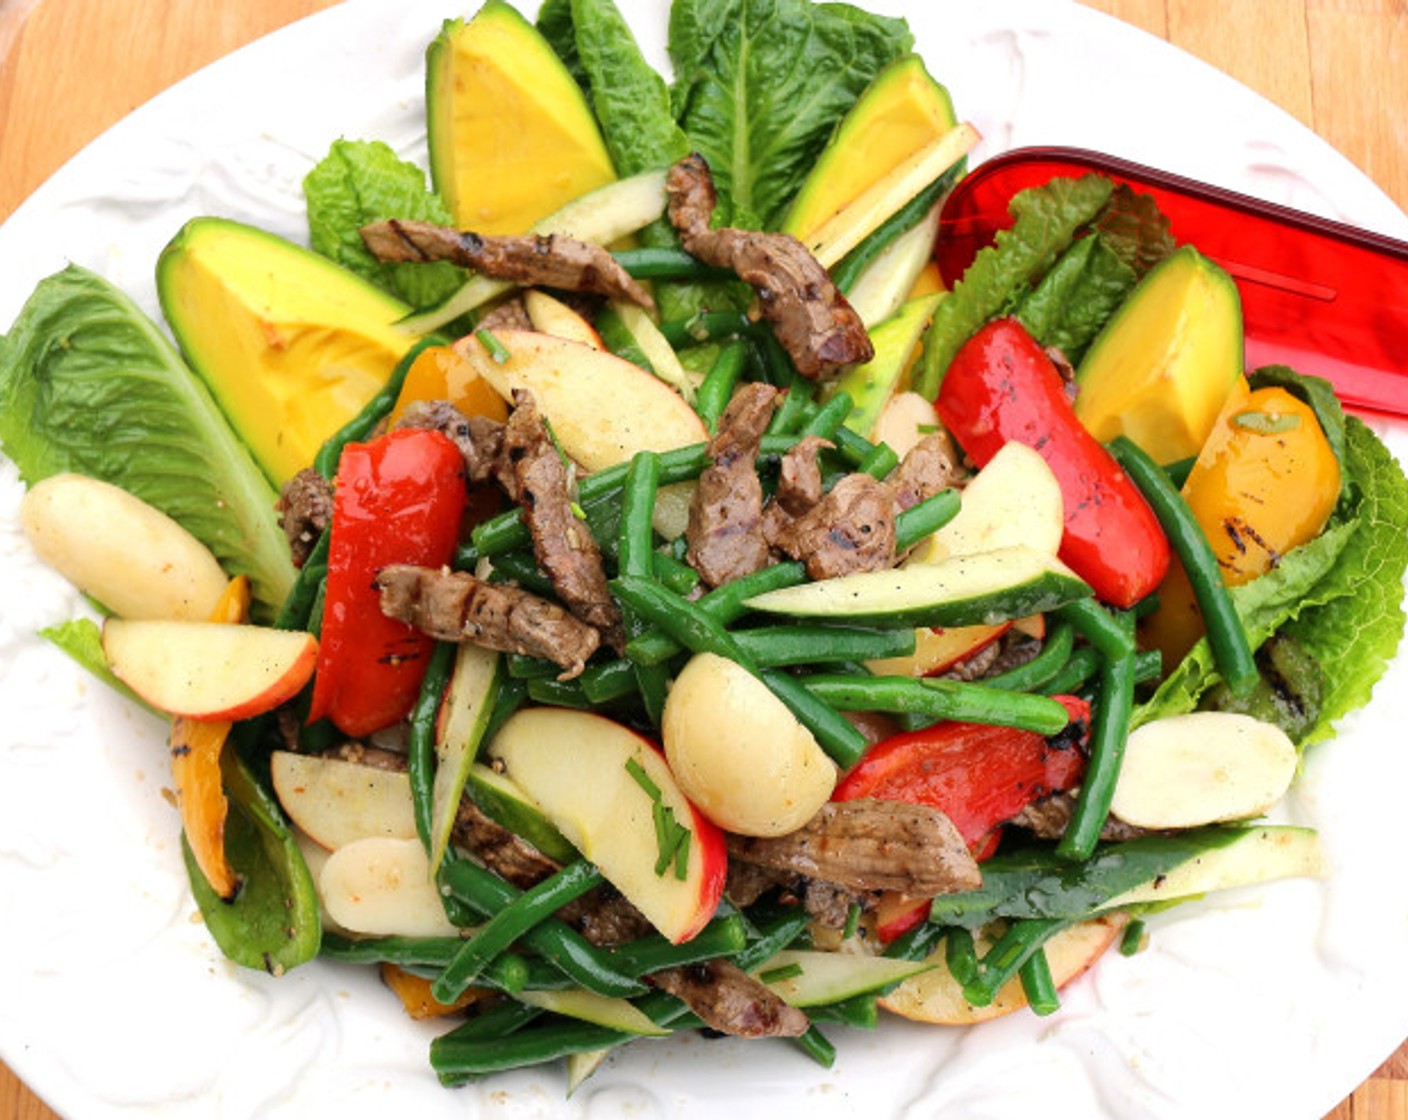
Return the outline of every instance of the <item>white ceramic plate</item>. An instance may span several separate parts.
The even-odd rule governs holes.
[[[566,1102],[560,1070],[518,1074],[459,1091],[441,1090],[425,1063],[432,1028],[410,1023],[369,971],[316,963],[279,980],[234,969],[219,957],[196,918],[179,858],[177,817],[160,794],[167,781],[162,727],[95,684],[32,634],[83,609],[73,591],[37,564],[15,526],[19,488],[12,466],[0,462],[0,976],[0,1054],[61,1113],[74,1117],[500,1116],[809,1116],[1080,1117],[1321,1117],[1408,1033],[1408,883],[1397,855],[1401,790],[1408,788],[1408,669],[1401,660],[1336,742],[1313,750],[1284,817],[1322,828],[1334,869],[1326,883],[1288,882],[1181,909],[1153,922],[1153,948],[1131,960],[1113,955],[1066,993],[1063,1011],[1048,1020],[1019,1015],[966,1032],[887,1022],[875,1033],[832,1031],[841,1052],[833,1070],[821,1070],[784,1043],[741,1044],[697,1038],[632,1045]],[[297,239],[305,237],[299,180],[335,137],[380,138],[423,164],[422,51],[444,17],[462,14],[442,1],[355,0],[245,49],[156,99],[80,154],[0,228],[0,324],[10,323],[35,281],[71,260],[98,269],[157,313],[151,273],[157,252],[187,217],[210,212],[248,220]],[[1408,221],[1372,184],[1301,126],[1229,79],[1153,39],[1077,6],[1036,1],[919,7],[908,13],[930,67],[988,139],[980,156],[1020,143],[1087,145],[1403,237]],[[652,57],[663,58],[664,5],[624,3]],[[1408,440],[1401,428],[1387,434],[1402,460]]]

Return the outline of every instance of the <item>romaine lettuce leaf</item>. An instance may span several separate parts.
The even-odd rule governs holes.
[[[1319,661],[1326,683],[1319,722],[1306,738],[1311,742],[1331,736],[1333,721],[1368,701],[1373,688],[1398,648],[1404,631],[1404,572],[1408,565],[1408,479],[1387,449],[1360,420],[1348,416],[1345,429],[1347,470],[1358,493],[1359,526],[1322,588],[1316,587],[1318,603],[1300,612],[1286,631]]]
[[[881,68],[910,48],[914,39],[904,21],[872,15],[842,3],[813,4],[807,0],[674,0],[670,15],[669,50],[675,76],[670,101],[691,143],[710,163],[719,199],[716,224],[767,229],[775,227],[836,124]]]
[[[102,648],[101,628],[91,618],[79,618],[42,629],[39,634],[67,655],[76,663],[110,688],[164,719],[166,715],[145,702],[111,671]]]
[[[307,201],[311,248],[414,307],[423,308],[440,302],[464,283],[467,272],[447,262],[389,264],[378,261],[365,247],[358,230],[367,223],[394,218],[427,221],[443,225],[455,224],[445,202],[428,189],[423,171],[413,164],[402,160],[382,141],[334,140],[327,155],[306,175],[303,186]]]
[[[1057,347],[1073,365],[1079,362],[1089,344],[1136,283],[1136,273],[1097,234],[1079,239],[1064,252],[1053,266],[1018,304],[1015,313],[1033,337],[1044,347]]]
[[[0,353],[0,444],[30,484],[57,473],[73,471],[111,482],[164,511],[210,548],[229,575],[248,574],[261,618],[271,617],[289,590],[295,574],[275,510],[277,496],[198,378],[184,365],[172,344],[129,298],[96,274],[73,265],[41,281],[22,309]]]
[[[948,297],[940,302],[926,334],[915,389],[931,400],[936,396],[944,374],[957,351],[989,319],[1014,306],[1035,279],[1045,274],[1073,241],[1078,231],[1096,217],[1111,196],[1112,181],[1091,173],[1077,179],[1056,177],[1044,185],[1017,193],[1009,207],[1016,221],[1010,229],[998,232],[994,245],[980,251]]]

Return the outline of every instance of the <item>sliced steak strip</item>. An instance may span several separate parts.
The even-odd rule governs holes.
[[[733,271],[757,292],[763,315],[802,376],[814,379],[832,374],[842,366],[871,359],[875,351],[859,316],[834,285],[826,271],[797,239],[787,234],[709,227],[716,200],[709,166],[697,152],[674,165],[667,174],[667,213],[686,250],[706,263]]]
[[[820,580],[853,573],[886,570],[895,564],[895,504],[890,488],[864,473],[854,473],[840,480],[820,501],[799,517],[777,526],[770,518],[771,544],[784,553],[804,563],[810,580]]]
[[[653,300],[604,248],[562,235],[490,236],[464,232],[426,222],[394,219],[365,225],[360,232],[367,249],[381,261],[394,263],[445,260],[495,279],[526,286],[539,286],[592,293],[626,301],[653,310]]]
[[[461,798],[451,832],[453,842],[471,854],[489,870],[521,889],[527,889],[559,870],[559,865],[521,837],[488,817],[467,793]]]
[[[861,799],[829,803],[803,828],[780,838],[728,837],[730,857],[779,870],[791,871],[853,890],[895,890],[921,898],[977,888],[981,883],[980,871],[958,831],[944,814],[930,807],[877,799]]]
[[[566,466],[553,443],[528,391],[514,390],[514,409],[504,429],[501,478],[512,500],[521,506],[523,519],[532,537],[536,559],[551,581],[559,597],[574,615],[600,630],[612,644],[620,644],[621,614],[608,589],[601,553],[588,528],[573,512]]]
[[[522,330],[531,331],[535,328],[523,299],[515,296],[500,303],[485,314],[476,324],[476,329],[493,331],[504,330]]]
[[[900,464],[885,480],[890,488],[899,511],[907,510],[952,485],[963,471],[951,451],[949,440],[945,434],[935,433],[927,436],[907,452]]]
[[[1041,839],[1059,840],[1068,826],[1076,801],[1075,795],[1068,792],[1057,792],[1048,795],[1024,807],[1009,823],[1027,830]],[[1100,839],[1105,841],[1120,842],[1146,835],[1147,831],[1110,816],[1101,828]]]
[[[649,982],[682,1000],[712,1029],[740,1038],[795,1037],[806,1032],[810,1024],[805,1014],[789,1005],[758,980],[726,960],[714,959],[705,962],[663,970],[646,977]]]
[[[702,472],[690,507],[686,536],[688,546],[687,559],[707,584],[715,587],[764,567],[769,561],[768,543],[762,531],[762,487],[754,467],[761,441],[778,400],[777,390],[762,383],[747,383],[736,392],[720,420],[718,431],[707,446],[711,464]]]
[[[465,460],[467,478],[471,482],[484,482],[497,476],[503,444],[504,425],[487,417],[468,417],[447,400],[415,401],[406,407],[396,424],[397,428],[429,429],[441,432],[455,443]]]
[[[333,504],[332,484],[313,468],[305,468],[293,476],[283,487],[277,507],[281,525],[285,533],[294,565],[301,568],[307,560],[322,533],[326,530],[331,520]]]
[[[577,676],[599,646],[601,633],[555,604],[515,587],[484,582],[466,573],[406,565],[390,565],[377,574],[381,611],[443,641],[468,641],[492,649],[549,659],[565,669],[562,680]]]

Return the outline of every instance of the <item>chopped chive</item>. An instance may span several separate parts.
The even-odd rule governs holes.
[[[1123,956],[1132,956],[1141,951],[1145,947],[1146,927],[1143,919],[1133,919],[1128,924],[1123,933],[1119,949]]]
[[[676,880],[685,881],[688,876],[688,869],[692,836],[692,831],[682,826],[678,826],[680,830],[674,854],[674,873]]]
[[[672,811],[657,799],[652,802],[652,816],[655,828],[658,855],[654,868],[656,876],[662,876],[670,866],[674,855],[674,849],[678,843],[678,837]]]
[[[494,363],[502,365],[510,359],[511,355],[507,348],[496,337],[490,329],[481,329],[477,331],[475,336],[488,352]]]
[[[804,974],[802,964],[794,963],[763,971],[758,974],[758,979],[765,984],[771,984],[794,978]]]
[[[625,768],[635,781],[647,794],[653,800],[658,802],[662,795],[661,790],[646,773],[644,769],[635,758],[628,758],[625,763]]]

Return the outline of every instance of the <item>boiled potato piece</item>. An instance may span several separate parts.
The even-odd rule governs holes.
[[[209,617],[229,581],[208,548],[166,514],[114,485],[78,474],[57,474],[38,483],[27,492],[21,504],[21,519],[26,534],[43,561],[115,614],[123,618],[169,620],[205,620]]]
[[[1298,759],[1296,748],[1282,729],[1240,713],[1208,711],[1190,713],[1152,721],[1134,730],[1128,738],[1123,763],[1111,806],[1112,813],[1129,824],[1149,829],[1186,828],[1259,816],[1282,798],[1294,777]]]
[[[828,801],[837,780],[837,769],[812,736],[767,686],[738,664],[710,652],[695,655],[679,674],[668,696],[662,719],[662,736],[668,762],[685,795],[709,818],[726,830],[750,836],[779,836],[798,829]]]
[[[330,854],[318,877],[318,892],[327,913],[341,927],[359,934],[415,937],[448,936],[458,932],[446,917],[440,893],[431,874],[428,858],[420,839],[404,839],[378,836],[352,841]]]

